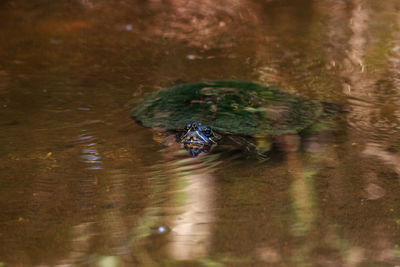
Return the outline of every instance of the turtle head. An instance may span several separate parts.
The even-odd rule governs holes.
[[[201,124],[195,123],[197,122],[194,122],[186,124],[185,128],[184,126],[184,131],[188,132],[186,131],[194,130],[194,131],[198,130],[198,129]]]
[[[186,131],[186,132],[192,128],[192,123],[190,123],[186,124],[186,126],[184,127],[184,131]]]
[[[196,122],[192,122],[187,124],[184,129],[185,133],[181,136],[181,142],[186,150],[194,157],[198,156],[200,153],[204,152],[206,153],[210,151],[212,145],[216,143],[216,139],[213,132],[209,126],[204,126],[201,124]]]

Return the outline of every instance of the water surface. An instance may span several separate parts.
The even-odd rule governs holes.
[[[395,266],[400,264],[400,70],[400,4],[397,0],[374,1],[237,0],[205,1],[106,1],[84,0],[62,1],[17,1],[0,2],[0,251],[0,261],[8,266],[67,266],[71,265],[148,266]],[[136,123],[129,117],[130,111],[145,94],[180,82],[236,79],[278,85],[288,92],[343,105],[344,112],[340,114],[335,128],[306,135],[279,137],[267,159],[256,157],[230,146],[219,146],[209,154],[193,159],[177,144],[163,145],[160,136]]]

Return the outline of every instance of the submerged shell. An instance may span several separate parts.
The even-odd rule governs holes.
[[[307,99],[303,97],[293,95],[282,91],[276,87],[268,86],[250,82],[236,81],[214,81],[210,82],[183,84],[161,90],[145,97],[133,110],[131,115],[146,127],[170,130],[182,130],[186,124],[195,121],[209,126],[220,133],[228,133],[244,135],[272,136],[277,135],[298,132],[309,126],[324,114],[322,102]]]

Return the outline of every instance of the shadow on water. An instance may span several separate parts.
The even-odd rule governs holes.
[[[162,266],[225,266],[391,266],[400,265],[400,206],[399,202],[400,152],[400,41],[400,6],[397,0],[375,1],[291,1],[207,1],[107,1],[85,0],[61,1],[16,1],[0,1],[0,243],[0,265],[21,266],[55,265]],[[277,85],[290,93],[342,105],[344,110],[332,132],[322,130],[277,137],[269,156],[262,158],[246,153],[231,144],[220,144],[210,153],[194,159],[177,145],[165,146],[147,129],[138,125],[129,117],[130,111],[145,95],[183,80],[189,82],[234,79]]]

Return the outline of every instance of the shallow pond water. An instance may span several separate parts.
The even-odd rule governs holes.
[[[398,266],[400,262],[400,33],[400,3],[396,0],[375,1],[237,0],[205,1],[162,0],[128,1],[86,0],[36,1],[0,1],[0,265],[13,266],[285,266]],[[261,159],[230,146],[218,146],[212,152],[193,159],[179,145],[164,146],[154,132],[139,125],[129,117],[130,111],[145,94],[179,83],[208,80],[247,80],[279,86],[288,92],[319,100],[337,103],[344,107],[334,129],[311,134],[278,137],[268,157]]]

